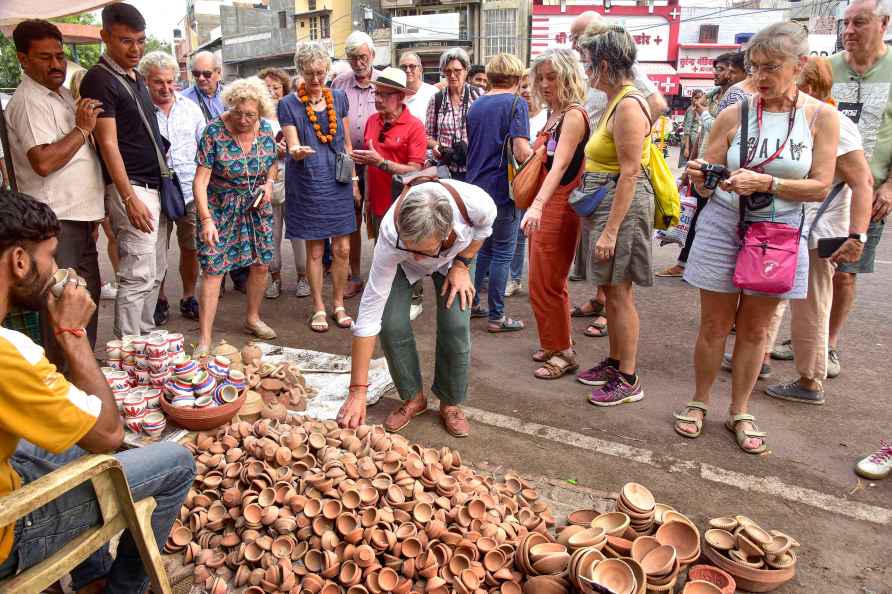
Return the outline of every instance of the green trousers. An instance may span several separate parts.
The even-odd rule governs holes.
[[[449,293],[442,297],[440,293],[447,278],[435,272],[432,277],[436,290],[437,307],[436,352],[434,379],[431,390],[443,403],[451,405],[461,404],[467,396],[470,356],[470,305],[462,312],[459,297],[455,298],[450,308],[445,308]],[[380,335],[381,345],[392,377],[402,401],[412,399],[422,390],[422,379],[419,357],[409,316],[413,290],[401,267],[399,267],[384,311]],[[469,277],[474,278],[473,265]]]

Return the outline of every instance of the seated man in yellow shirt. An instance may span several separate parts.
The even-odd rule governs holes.
[[[70,368],[70,379],[63,376],[46,360],[42,349],[22,333],[0,327],[0,496],[8,493],[86,454],[112,452],[122,444],[123,427],[111,392],[97,364],[84,329],[96,307],[87,291],[77,281],[68,283],[58,299],[49,290],[56,267],[54,260],[60,226],[51,208],[23,194],[0,190],[0,319],[4,318],[11,307],[18,305],[31,310],[46,309]],[[11,525],[0,527],[0,581],[43,560],[89,527],[100,524],[100,512],[91,483],[87,482]],[[165,443],[118,453],[135,501],[153,495],[158,503],[151,520],[157,543],[164,543],[194,477],[194,462],[188,450],[176,444]],[[125,531],[113,561],[107,550],[102,550],[72,572],[75,589],[101,583],[106,593],[143,594],[149,583],[133,539]]]

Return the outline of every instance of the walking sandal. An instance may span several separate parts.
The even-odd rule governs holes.
[[[591,307],[591,311],[586,311],[576,305],[571,312],[571,317],[595,317],[604,315],[605,304],[599,301],[595,298],[591,298],[588,303]]]
[[[727,420],[725,424],[726,428],[734,434],[738,445],[743,451],[752,454],[759,454],[765,452],[768,448],[764,438],[768,435],[764,432],[759,430],[755,422],[755,417],[747,413],[734,415]],[[759,438],[761,442],[759,446],[752,448],[748,448],[744,446],[746,439]],[[738,427],[743,422],[749,422],[753,428],[748,430]]]
[[[556,353],[538,369],[534,372],[534,376],[538,379],[549,380],[557,379],[569,373],[574,373],[580,368],[575,356],[568,356],[563,353]]]
[[[684,437],[693,439],[699,437],[702,433],[703,423],[708,411],[707,405],[698,401],[690,401],[685,407],[683,413],[673,413],[676,420],[674,427],[675,431],[680,435]],[[680,426],[682,423],[695,425],[696,429],[693,433],[682,430]],[[691,410],[698,410],[702,411],[702,418],[697,418],[686,414]]]

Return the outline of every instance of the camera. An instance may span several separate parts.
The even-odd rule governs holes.
[[[454,138],[451,147],[440,147],[441,155],[443,163],[455,167],[464,167],[467,160],[467,153],[468,147],[467,142]]]
[[[764,209],[771,205],[774,198],[772,194],[764,192],[757,192],[745,197],[746,209],[752,211]]]
[[[715,190],[719,182],[720,181],[728,179],[730,172],[724,165],[705,163],[701,163],[701,170],[704,175],[704,188],[711,190]]]

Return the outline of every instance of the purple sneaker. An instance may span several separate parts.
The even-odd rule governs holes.
[[[639,380],[633,385],[629,384],[623,377],[614,372],[614,377],[605,385],[599,389],[593,391],[589,399],[590,403],[597,406],[613,406],[625,403],[638,401],[645,397]]]
[[[617,376],[617,370],[609,364],[606,358],[597,365],[577,375],[577,380],[583,384],[595,387],[599,387],[604,385]]]

